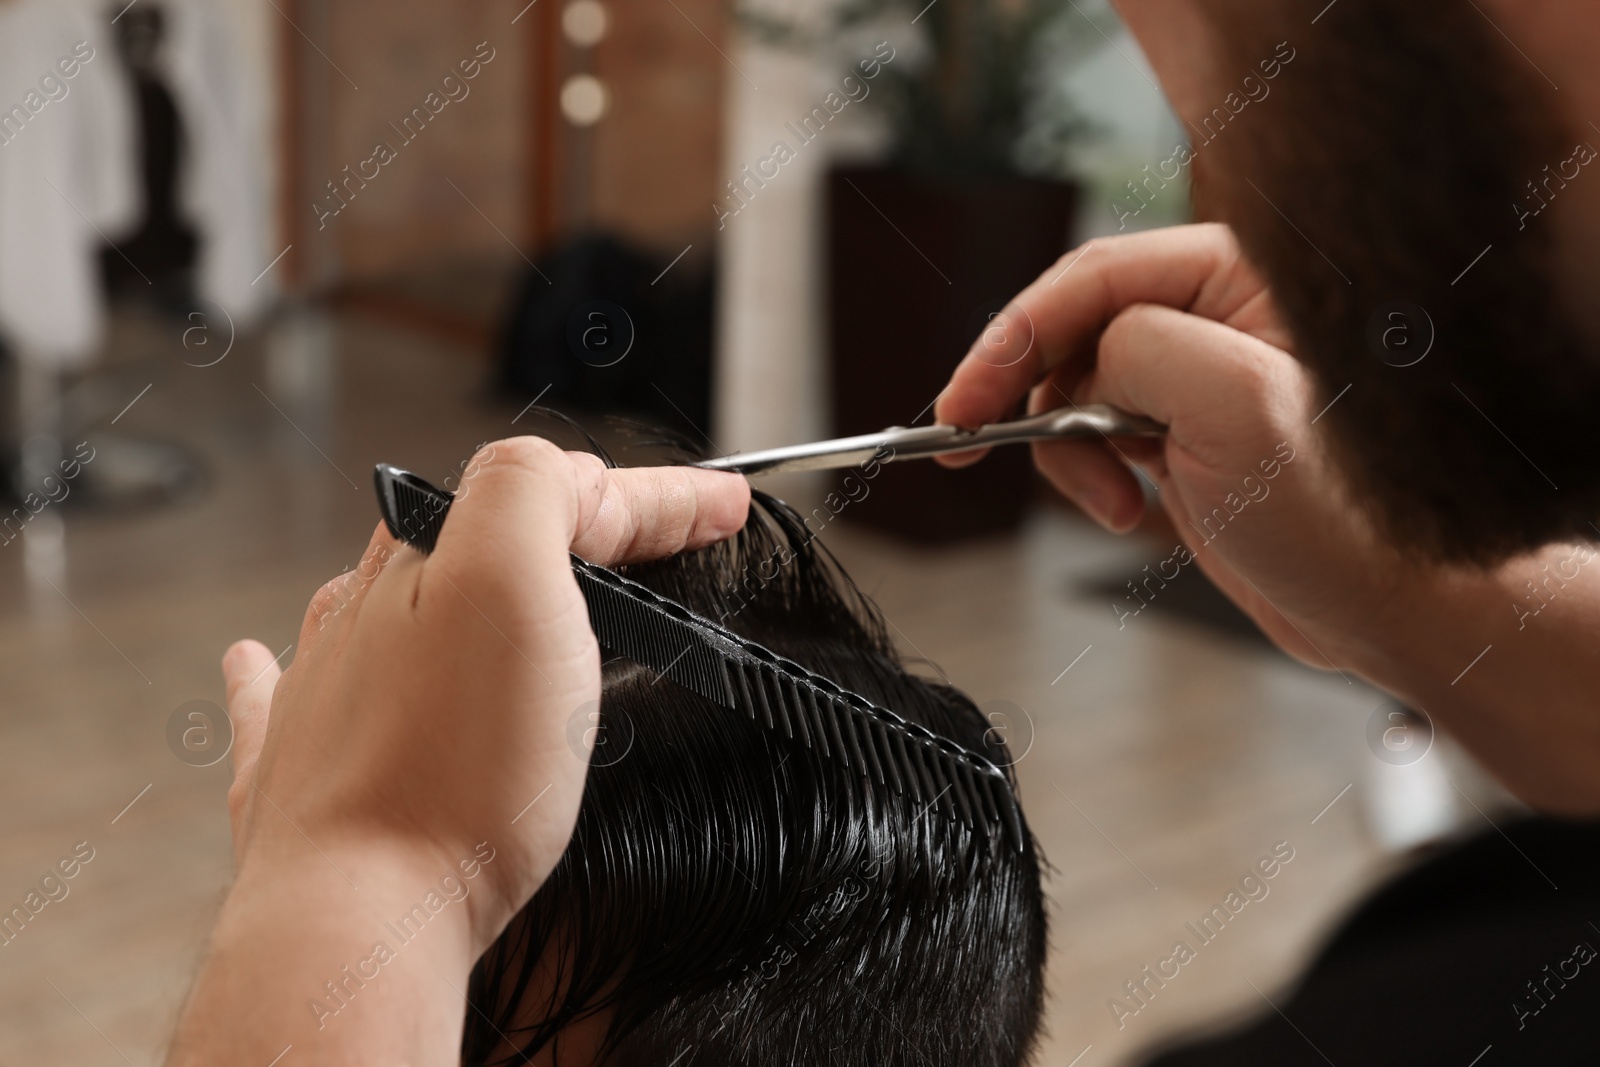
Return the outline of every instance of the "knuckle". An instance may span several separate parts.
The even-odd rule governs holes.
[[[320,629],[327,618],[342,608],[345,602],[347,575],[341,574],[327,582],[316,590],[309,601],[303,625],[304,630]]]
[[[1152,315],[1157,309],[1151,304],[1131,304],[1115,315],[1102,332],[1099,344],[1101,360],[1113,359],[1136,343],[1144,331],[1148,329]]]
[[[641,471],[626,492],[619,493],[620,510],[626,515],[627,533],[626,555],[632,558],[652,558],[675,553],[687,544],[697,510],[697,499],[689,473],[680,469],[662,468]]]
[[[1057,260],[1038,277],[1042,281],[1053,279],[1061,276],[1062,272],[1086,253],[1092,243],[1104,245],[1113,243],[1118,239],[1113,237],[1103,237],[1081,243],[1059,256]]]
[[[664,471],[650,482],[650,489],[634,510],[637,522],[634,538],[634,550],[658,555],[676,552],[685,544],[694,513],[694,496],[681,473]]]
[[[523,436],[490,443],[476,453],[471,464],[486,470],[510,466],[540,471],[549,469],[554,464],[565,462],[563,451],[547,439],[531,436]]]
[[[227,793],[227,806],[230,816],[230,820],[236,822],[242,817],[247,803],[249,790],[242,774],[237,774]]]
[[[1237,247],[1237,240],[1235,232],[1229,224],[1217,221],[1210,221],[1195,224],[1197,231],[1206,238],[1232,249]]]
[[[545,491],[553,485],[571,484],[574,467],[567,454],[555,444],[543,438],[525,436],[493,442],[476,453],[463,476],[463,489],[480,484],[494,494],[517,492],[529,487],[537,487],[539,491]],[[458,493],[458,499],[463,499],[466,493]]]
[[[599,456],[585,452],[562,453],[566,461],[570,464],[577,482],[581,486],[603,492],[609,488],[609,468]]]
[[[1235,388],[1240,392],[1254,399],[1259,406],[1264,406],[1286,387],[1285,377],[1276,362],[1265,352],[1249,345],[1243,346],[1239,358],[1235,360],[1232,370]]]

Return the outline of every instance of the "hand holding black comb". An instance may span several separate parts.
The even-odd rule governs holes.
[[[934,808],[985,834],[1005,833],[1015,848],[1023,848],[1021,821],[1008,778],[994,763],[869,701],[618,574],[573,556],[572,568],[589,609],[591,625],[601,646],[650,668],[723,707],[741,712],[855,770],[868,789],[880,788],[909,798],[921,810]],[[425,553],[433,551],[453,496],[402,469],[380,463],[374,472],[383,521],[394,536]]]

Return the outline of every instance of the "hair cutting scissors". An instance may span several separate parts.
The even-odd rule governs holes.
[[[1027,441],[1105,436],[1161,436],[1167,427],[1147,418],[1133,415],[1108,405],[1081,405],[1007,422],[993,423],[971,430],[944,424],[912,428],[894,427],[875,433],[735,454],[699,462],[697,466],[707,469],[733,471],[748,475],[794,471],[842,469],[874,461],[883,463]]]

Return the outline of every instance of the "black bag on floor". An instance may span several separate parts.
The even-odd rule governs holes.
[[[710,427],[714,273],[686,257],[674,264],[603,234],[576,237],[542,259],[526,275],[504,329],[497,362],[500,388],[562,410],[635,416],[700,436]]]

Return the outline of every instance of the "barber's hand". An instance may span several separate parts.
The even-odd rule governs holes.
[[[1058,489],[1109,530],[1126,532],[1140,521],[1145,501],[1131,464],[1141,467],[1159,488],[1162,502],[1201,568],[1286,651],[1322,669],[1349,663],[1353,637],[1396,589],[1402,571],[1394,554],[1381,548],[1358,508],[1350,507],[1311,422],[1317,414],[1311,376],[1291,355],[1291,339],[1262,280],[1244,259],[1228,227],[1196,225],[1095,240],[1067,255],[1014,300],[975,343],[936,405],[939,422],[970,427],[1007,417],[1026,393],[1029,413],[1091,402],[1109,403],[1169,425],[1167,438],[1035,443],[1036,464]],[[952,467],[975,462],[981,452],[943,458]]]
[[[487,842],[495,855],[471,884],[467,898],[473,956],[482,951],[539,886],[563,852],[575,822],[587,766],[568,740],[573,713],[600,696],[599,652],[567,553],[605,564],[661,557],[723,539],[741,528],[748,510],[748,484],[738,476],[684,468],[607,469],[594,456],[564,452],[540,439],[522,438],[487,446],[468,468],[435,552],[428,557],[400,544],[379,525],[360,568],[322,587],[306,613],[293,665],[280,677],[269,650],[254,641],[233,645],[223,662],[236,736],[230,807],[242,881],[284,883],[275,858],[311,844],[338,867],[344,853],[397,858],[399,866],[435,882]]]

